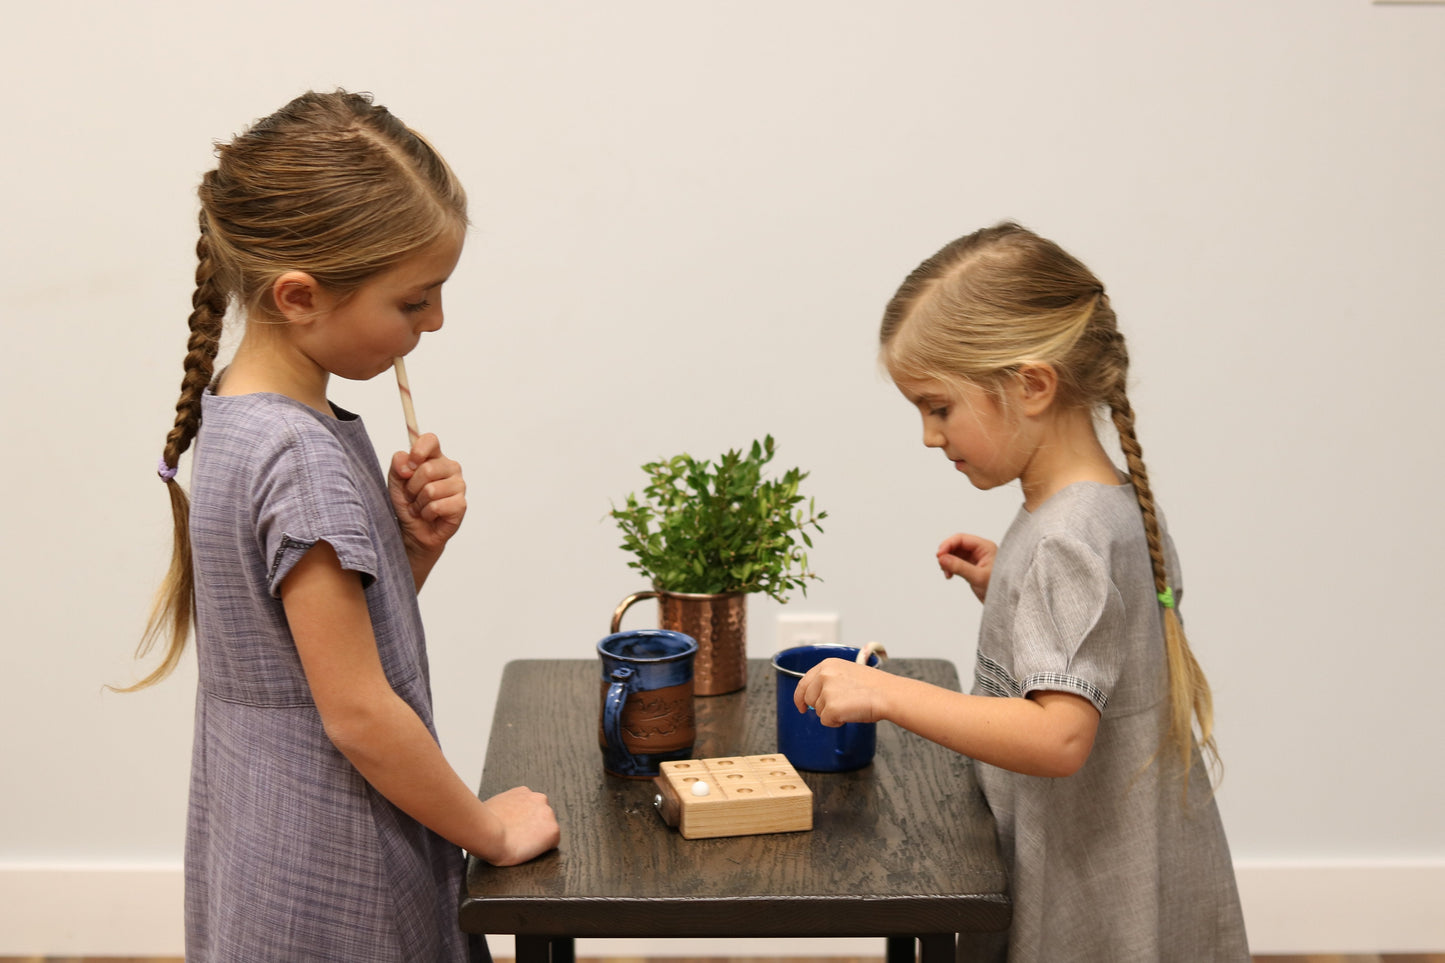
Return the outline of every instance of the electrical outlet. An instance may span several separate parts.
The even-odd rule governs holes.
[[[840,639],[840,616],[836,613],[779,613],[776,619],[776,648],[780,650],[798,645],[819,644],[837,644]]]

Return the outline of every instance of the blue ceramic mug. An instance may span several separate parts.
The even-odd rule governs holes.
[[[694,690],[693,661],[699,645],[693,638],[679,632],[656,629],[641,629],[610,634],[596,645],[601,661],[601,708],[599,718],[599,741],[607,773],[632,778],[650,778],[659,774],[661,762],[690,758],[696,734],[693,700]]]
[[[859,651],[857,647],[829,644],[816,644],[793,647],[774,654],[772,661],[777,681],[777,722],[778,750],[785,755],[793,766],[801,770],[834,772],[858,769],[872,762],[876,745],[876,723],[846,723],[838,727],[824,727],[812,707],[799,714],[793,700],[798,683],[808,670],[829,657],[855,661]],[[867,664],[876,667],[881,663],[877,653],[871,653]]]

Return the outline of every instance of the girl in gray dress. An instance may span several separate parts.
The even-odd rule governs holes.
[[[1178,612],[1183,585],[1177,557],[1150,487],[1126,389],[1127,351],[1104,287],[1085,266],[1054,244],[1017,225],[1006,223],[960,238],[918,266],[888,303],[881,330],[881,357],[895,384],[922,416],[924,445],[938,449],[980,490],[1020,481],[1025,503],[1000,544],[962,532],[943,540],[936,557],[945,577],[960,576],[984,604],[972,695],[953,692],[835,659],[817,666],[796,687],[799,712],[812,705],[825,725],[885,719],[978,760],[978,778],[997,821],[1001,849],[1010,869],[1014,913],[1006,948],[960,947],[960,960],[992,955],[1012,961],[1246,961],[1248,953],[1232,865],[1205,763],[1215,755],[1210,688],[1189,647]],[[1128,473],[1119,473],[1095,433],[1095,413],[1108,409],[1118,433]]]
[[[455,919],[464,849],[498,866],[523,862],[557,845],[559,828],[545,797],[522,786],[482,802],[448,765],[437,744],[417,593],[467,512],[461,469],[428,433],[394,455],[384,477],[360,419],[327,401],[329,376],[368,380],[442,325],[441,289],[458,261],[467,223],[465,193],[447,165],[426,141],[365,95],[306,93],[218,149],[218,165],[202,179],[196,287],[181,394],[158,471],[170,492],[176,536],[172,564],[144,642],[165,642],[163,662],[133,689],[156,683],[174,668],[194,624],[199,670],[186,857],[186,956],[189,961],[433,961],[487,958],[485,943],[461,935]],[[214,376],[223,317],[232,305],[246,322],[230,366]],[[190,497],[175,479],[179,458],[194,443]]]

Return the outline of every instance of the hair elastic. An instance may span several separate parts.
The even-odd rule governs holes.
[[[173,481],[179,468],[168,466],[163,455],[159,461],[157,469],[158,475],[166,482]]]
[[[1175,608],[1175,600],[1172,588],[1167,588],[1163,591],[1156,594],[1160,603],[1164,608],[1169,609]]]

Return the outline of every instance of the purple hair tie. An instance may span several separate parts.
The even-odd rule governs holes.
[[[174,479],[178,471],[177,467],[172,467],[168,466],[163,455],[158,464],[157,472],[164,481],[169,482]]]

